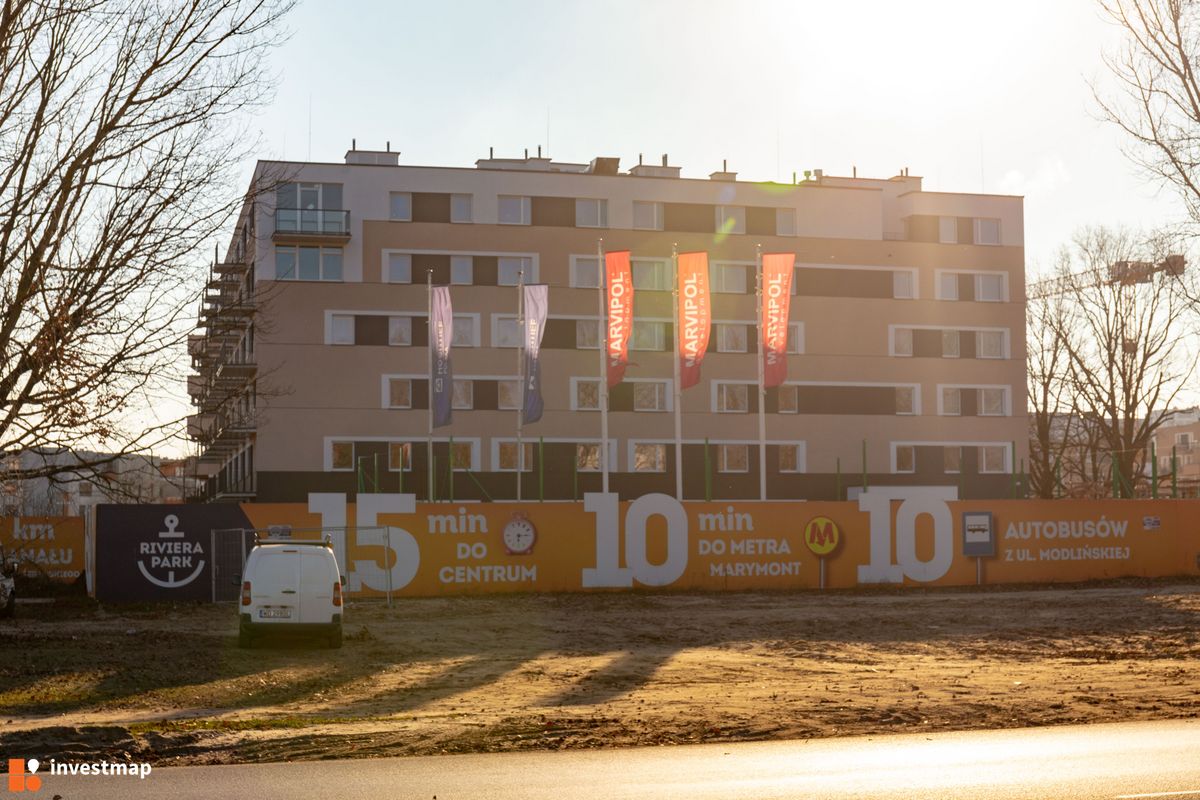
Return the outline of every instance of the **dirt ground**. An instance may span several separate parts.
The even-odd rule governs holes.
[[[348,610],[345,647],[338,652],[288,640],[239,651],[233,606],[102,607],[80,600],[18,607],[18,619],[0,622],[0,752],[63,760],[87,756],[130,757],[159,765],[684,743],[1003,727],[1194,716],[1200,707],[1200,582],[1142,582],[1044,590],[845,593],[633,594],[519,595],[402,600],[390,609],[377,602],[354,602]]]

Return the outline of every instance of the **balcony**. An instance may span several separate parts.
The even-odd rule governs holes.
[[[275,224],[272,241],[297,243],[320,242],[344,243],[350,239],[350,222],[348,210],[332,209],[308,209],[276,208],[275,213]]]

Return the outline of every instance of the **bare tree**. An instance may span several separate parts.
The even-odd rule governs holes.
[[[1131,496],[1144,481],[1145,452],[1156,430],[1168,419],[1171,407],[1194,373],[1195,357],[1184,334],[1190,321],[1189,303],[1179,290],[1179,258],[1168,255],[1172,242],[1160,236],[1140,243],[1128,232],[1089,227],[1076,235],[1072,248],[1063,250],[1053,278],[1032,287],[1030,374],[1034,431],[1031,443],[1035,476],[1042,497],[1049,467],[1069,475],[1077,494],[1103,494],[1110,484]]]
[[[179,4],[154,0],[0,0],[0,453],[37,450],[104,451],[114,456],[151,449],[176,431],[178,420],[155,418],[155,405],[182,381],[183,345],[207,270],[208,245],[245,200],[236,189],[237,172],[254,142],[242,130],[246,112],[267,99],[270,83],[264,71],[264,53],[279,40],[279,23],[292,0],[191,0]],[[0,461],[0,479],[11,481],[103,465],[55,462],[13,470]]]

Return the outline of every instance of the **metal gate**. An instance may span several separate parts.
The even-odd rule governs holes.
[[[254,543],[250,532],[241,528],[215,529],[211,530],[212,578],[212,602],[235,601],[239,599],[246,557]]]

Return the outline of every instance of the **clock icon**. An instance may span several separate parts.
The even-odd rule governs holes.
[[[532,522],[521,512],[514,512],[512,518],[504,527],[502,533],[502,539],[508,554],[513,555],[522,555],[531,553],[537,537],[537,532]]]

